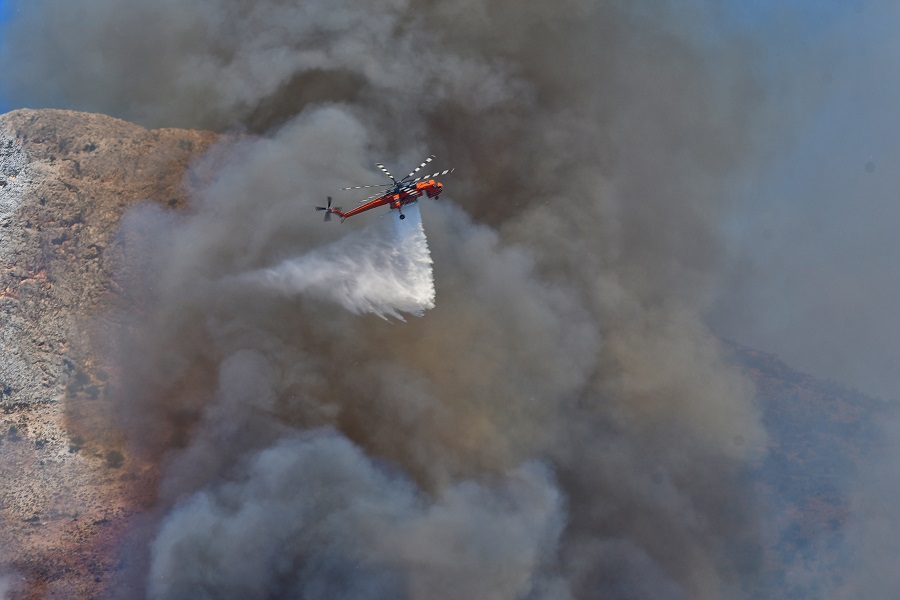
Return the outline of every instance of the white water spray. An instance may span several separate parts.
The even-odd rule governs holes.
[[[405,219],[400,219],[398,213],[391,211],[392,228],[381,218],[362,231],[299,257],[287,260],[277,266],[248,273],[240,277],[240,281],[288,295],[306,295],[334,301],[355,314],[372,313],[385,318],[389,315],[402,320],[401,312],[421,317],[424,311],[434,307],[435,293],[431,258],[418,205],[413,204],[404,208]]]

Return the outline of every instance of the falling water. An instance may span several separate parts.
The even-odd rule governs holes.
[[[419,316],[435,306],[435,291],[431,257],[418,205],[414,204],[404,208],[404,219],[400,219],[398,213],[392,211],[389,216],[392,222],[390,226],[382,219],[377,219],[368,227],[301,256],[289,259],[273,267],[250,272],[238,278],[241,282],[286,295],[306,295],[335,302],[356,314],[373,313],[384,318],[388,316],[403,320],[401,313]]]

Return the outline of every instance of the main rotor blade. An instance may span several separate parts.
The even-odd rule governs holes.
[[[405,181],[411,177],[429,163],[436,158],[435,155],[430,155],[427,159],[406,176],[400,181]]]
[[[349,187],[341,188],[341,190],[351,190],[368,188],[385,187],[391,187],[390,184],[375,184],[371,185],[364,185]]]
[[[427,180],[436,177],[448,174],[454,171],[456,168],[453,168],[438,172],[427,176],[420,177],[415,179],[410,183],[415,183],[421,180]]]
[[[374,199],[378,198],[382,198],[388,194],[383,193],[379,193],[368,197],[364,199],[356,201],[360,204],[362,204]]]
[[[384,165],[380,163],[376,163],[376,166],[382,170],[396,185],[397,182],[393,175],[388,171]]]

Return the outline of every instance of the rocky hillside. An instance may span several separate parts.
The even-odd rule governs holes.
[[[19,110],[0,116],[0,415],[0,583],[16,590],[14,597],[95,597],[116,569],[115,553],[110,551],[127,516],[141,500],[139,480],[115,441],[81,433],[83,421],[102,408],[102,395],[107,375],[94,359],[91,348],[103,324],[98,321],[117,294],[111,275],[117,256],[116,226],[126,208],[145,199],[174,208],[184,205],[183,178],[191,158],[207,149],[218,137],[208,131],[150,130],[106,116],[54,110]]]
[[[876,459],[886,446],[881,424],[894,416],[891,403],[869,397],[832,381],[823,381],[794,370],[773,355],[731,344],[732,357],[755,382],[770,443],[766,460],[752,474],[756,499],[767,519],[765,558],[765,574],[769,584],[765,597],[775,600],[842,597],[836,593],[846,575],[852,550],[846,543],[846,530],[853,517],[849,493],[865,464]]]

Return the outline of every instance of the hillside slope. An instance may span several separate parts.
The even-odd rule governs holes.
[[[115,439],[90,439],[78,433],[78,420],[99,409],[106,375],[97,364],[92,349],[100,316],[117,294],[111,276],[117,258],[116,224],[129,206],[146,199],[172,207],[184,205],[183,177],[192,157],[205,150],[218,138],[214,133],[182,130],[151,130],[106,116],[55,110],[19,110],[0,116],[0,344],[0,482],[0,570],[27,597],[93,597],[115,567],[115,557],[108,551],[133,503],[134,476],[126,471]]]
[[[877,460],[885,445],[881,424],[895,414],[890,403],[870,397],[832,381],[820,380],[791,368],[774,355],[729,343],[733,359],[755,383],[770,443],[765,460],[749,476],[753,478],[756,501],[767,516],[764,534],[765,580],[769,583],[764,597],[776,600],[795,600],[834,597],[851,565],[848,559],[853,551],[845,542],[847,526],[860,515],[854,515],[850,495],[865,464]]]

